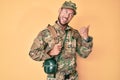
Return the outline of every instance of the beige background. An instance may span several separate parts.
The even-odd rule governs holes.
[[[44,29],[47,25],[48,24],[54,24],[54,23],[57,18],[58,14],[58,10],[61,5],[64,1],[65,0],[0,0],[0,80],[46,80],[46,75],[43,70],[42,66],[42,62],[38,62],[34,61],[29,57],[28,53],[34,39],[40,31]],[[90,33],[94,38],[94,44],[93,51],[87,59],[84,59],[80,57],[78,57],[78,70],[80,78],[78,79],[83,80],[120,80],[120,50],[119,52],[120,46],[120,31],[120,0],[71,0],[74,1],[78,5],[78,9],[77,11],[78,13],[70,23],[74,28],[79,29],[83,26],[91,25],[90,29]]]

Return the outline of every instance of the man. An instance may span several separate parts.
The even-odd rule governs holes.
[[[36,38],[35,39],[32,46],[29,54],[33,60],[40,61],[48,59],[52,57],[53,57],[57,58],[58,69],[57,73],[53,75],[54,74],[48,74],[47,79],[48,80],[78,80],[78,75],[76,69],[76,54],[79,54],[81,57],[86,58],[92,50],[92,37],[91,37],[88,35],[89,27],[82,27],[79,32],[68,25],[68,24],[76,14],[76,8],[77,10],[76,4],[70,1],[65,1],[59,11],[59,14],[58,19],[53,26],[56,31],[57,37],[58,42],[54,45],[54,40],[52,36],[52,35],[48,29],[48,28],[40,32]],[[56,57],[58,57],[59,54],[59,58]]]

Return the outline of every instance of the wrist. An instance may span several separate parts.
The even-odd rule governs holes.
[[[87,36],[89,37],[83,39],[87,42],[91,42],[92,41],[92,37]]]

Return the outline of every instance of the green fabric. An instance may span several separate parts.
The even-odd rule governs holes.
[[[76,8],[77,10],[76,4],[71,1],[65,1],[62,6],[61,8],[69,8],[75,11],[75,15],[76,13]]]

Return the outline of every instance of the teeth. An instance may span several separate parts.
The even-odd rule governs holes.
[[[64,18],[62,19],[66,21],[68,19]]]

